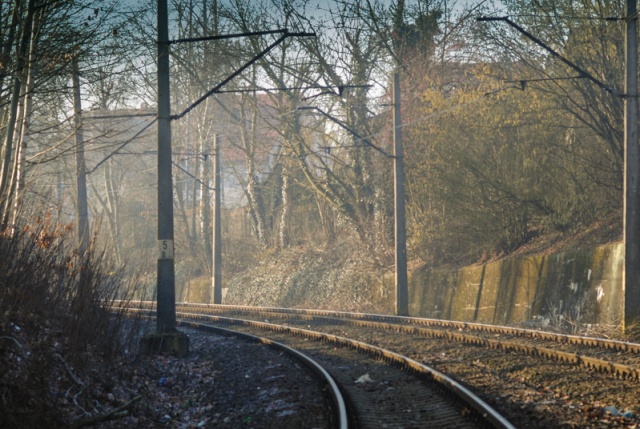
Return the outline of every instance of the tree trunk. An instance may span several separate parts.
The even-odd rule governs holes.
[[[247,130],[246,122],[245,107],[242,105],[240,122],[241,134],[246,163],[246,181],[246,193],[249,209],[249,213],[253,231],[259,243],[265,247],[269,245],[268,233],[266,227],[264,204],[261,186],[256,171],[255,159],[256,131],[257,110],[254,103],[251,122],[251,129]]]
[[[212,228],[211,219],[212,215],[211,198],[211,191],[208,185],[210,183],[212,176],[212,163],[215,162],[214,156],[209,156],[212,152],[212,148],[207,138],[207,144],[202,146],[203,152],[206,154],[203,162],[201,186],[201,193],[202,197],[201,202],[201,209],[202,223],[201,221],[202,236],[204,239],[204,256],[207,268],[212,271],[213,250],[212,249]]]
[[[35,7],[35,0],[29,0],[26,19],[22,31],[21,41],[17,56],[10,108],[3,146],[2,160],[2,164],[0,168],[0,199],[5,204],[4,209],[5,211],[9,209],[7,202],[11,196],[11,191],[9,185],[9,173],[12,169],[13,142],[23,79],[26,77],[23,70],[25,66],[25,60],[29,43],[31,37],[33,16]],[[6,223],[3,222],[2,229],[6,229]],[[5,212],[3,212],[3,221],[5,217]]]
[[[110,160],[105,164],[104,175],[106,188],[107,190],[107,203],[109,208],[107,212],[113,244],[116,261],[118,265],[122,265],[122,258],[120,246],[119,231],[120,233],[119,204],[119,198],[118,193],[114,185],[114,180],[112,176],[112,160]]]
[[[76,209],[78,228],[78,253],[82,258],[89,248],[90,240],[90,234],[88,222],[88,210],[86,180],[86,170],[84,154],[84,143],[82,129],[82,110],[78,59],[75,55],[73,59],[73,79],[74,105],[74,110],[76,150],[76,168],[77,202]]]
[[[200,175],[200,159],[199,154],[201,151],[201,139],[199,135],[195,135],[196,142],[193,143],[193,147],[195,154],[195,162],[193,174],[192,186],[191,213],[191,223],[190,227],[191,231],[189,235],[189,247],[191,254],[195,254],[196,250],[196,245],[199,240],[198,237],[198,200],[197,196],[200,185],[198,178]],[[187,132],[188,139],[193,139],[190,128]],[[190,148],[189,141],[186,147]],[[186,228],[189,228],[188,223]]]
[[[291,193],[290,186],[289,169],[285,166],[282,173],[281,200],[281,213],[279,225],[279,237],[278,244],[280,248],[287,248],[290,244],[290,236],[289,229],[290,231],[291,206]]]
[[[0,54],[4,64],[0,68],[0,88],[4,88],[4,80],[6,76],[11,75],[7,72],[11,69],[11,64],[9,61],[11,50],[15,41],[15,35],[20,19],[20,9],[15,2],[12,11],[12,17],[10,26]]]
[[[184,232],[188,243],[192,243],[194,241],[191,235],[191,230],[189,226],[188,217],[186,211],[185,203],[188,186],[187,186],[181,181],[177,181],[175,185],[175,201],[177,205],[175,212],[175,216],[180,218],[182,225],[184,228]]]

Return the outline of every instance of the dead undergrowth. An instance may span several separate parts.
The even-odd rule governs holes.
[[[579,228],[575,231],[564,232],[558,231],[543,231],[534,238],[521,246],[512,253],[504,256],[510,257],[515,256],[519,256],[523,257],[537,255],[545,255],[573,250],[591,248],[601,245],[617,242],[622,240],[622,221],[620,213],[613,212],[608,215],[588,226]]]
[[[55,225],[46,218],[13,234],[3,233],[0,239],[0,428],[81,427],[103,420],[110,420],[127,413],[127,407],[118,409],[105,400],[115,385],[113,379],[118,377],[123,359],[136,341],[136,329],[130,329],[131,321],[122,314],[109,312],[105,307],[115,299],[127,299],[129,292],[123,288],[119,272],[110,268],[99,251],[80,256],[65,248],[65,240],[73,242],[71,228]]]
[[[392,312],[392,283],[385,283],[383,279],[386,272],[392,272],[393,268],[380,269],[365,247],[359,245],[353,240],[345,239],[335,243],[329,248],[319,248],[308,246],[299,246],[285,249],[268,254],[255,266],[230,280],[227,284],[229,288],[225,298],[225,303],[262,306],[283,306],[303,308],[327,308],[347,311]]]

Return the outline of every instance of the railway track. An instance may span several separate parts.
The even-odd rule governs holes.
[[[337,396],[342,392],[346,393],[350,418],[340,420],[343,427],[361,428],[436,428],[457,427],[462,429],[482,427],[499,428],[514,428],[507,421],[462,386],[442,374],[407,358],[375,347],[371,348],[364,344],[332,336],[324,337],[316,332],[294,329],[266,323],[227,319],[224,323],[233,325],[235,334],[247,335],[263,343],[271,345],[276,344],[282,348],[304,356],[312,355],[311,361],[330,377],[334,377],[340,388],[333,396]],[[208,330],[222,329],[208,323],[207,316],[190,316],[187,321],[181,313],[179,325]],[[272,331],[268,338],[254,336],[255,330]],[[282,342],[273,342],[274,335]],[[321,341],[308,342],[309,338]]]
[[[347,411],[333,413],[340,428],[449,428],[454,427],[462,429],[483,427],[492,428],[514,429],[513,425],[465,387],[444,374],[405,356],[381,348],[338,336],[319,333],[314,331],[261,322],[190,313],[178,313],[179,326],[227,334],[233,333],[294,354],[321,375],[327,386],[339,385],[340,389],[331,389],[334,403],[341,404],[340,393],[346,394]],[[232,326],[232,330],[219,327],[221,323]],[[153,315],[153,309],[143,310]],[[269,331],[268,338],[264,337],[264,331]],[[340,410],[340,406],[334,405],[333,409]]]
[[[638,378],[640,363],[639,344],[612,340],[565,335],[508,327],[414,318],[314,310],[303,310],[181,304],[176,309],[181,313],[217,316],[219,323],[241,323],[224,320],[228,318],[272,322],[292,328],[297,327],[326,333],[376,345],[409,357],[453,376],[464,383],[517,427],[528,428],[573,427],[640,427],[640,420],[636,416],[640,409],[640,382]]]
[[[176,311],[192,312],[196,311],[208,314],[235,315],[255,320],[268,319],[277,319],[292,325],[303,325],[312,322],[326,327],[351,326],[375,329],[446,340],[485,347],[506,352],[513,352],[542,357],[561,362],[576,364],[624,378],[640,380],[640,344],[608,339],[562,334],[503,326],[442,320],[359,313],[338,312],[326,310],[307,310],[276,308],[260,308],[237,306],[213,306],[205,304],[179,304]]]
[[[247,341],[263,344],[286,354],[299,362],[314,375],[318,384],[322,386],[321,391],[324,392],[325,401],[330,409],[328,414],[331,416],[330,422],[332,427],[339,429],[347,429],[354,426],[349,424],[349,420],[353,421],[353,417],[349,417],[345,399],[338,385],[326,369],[315,360],[306,354],[280,343],[267,338],[244,332],[240,332],[192,321],[180,320],[180,326],[221,335],[232,335]]]

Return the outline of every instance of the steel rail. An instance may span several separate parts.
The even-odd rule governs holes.
[[[495,429],[516,429],[510,422],[474,393],[452,378],[432,368],[406,356],[363,342],[335,335],[270,323],[230,318],[205,314],[178,312],[175,314],[181,318],[203,320],[210,322],[252,327],[326,342],[337,346],[350,348],[362,353],[379,358],[384,361],[398,366],[436,383],[469,407],[476,413],[477,418],[489,424]],[[134,308],[130,311],[138,311],[153,317],[154,310]]]
[[[630,352],[640,354],[640,344],[624,341],[549,332],[537,330],[496,325],[478,323],[414,317],[409,317],[368,313],[335,311],[331,310],[303,309],[295,309],[275,307],[262,307],[227,305],[217,305],[190,303],[177,303],[177,306],[192,307],[203,309],[210,308],[225,311],[260,312],[291,314],[313,315],[333,317],[339,317],[347,319],[359,319],[406,324],[434,326],[445,328],[472,330],[494,334],[504,334],[522,337],[529,337],[535,339],[547,340],[570,344],[595,347],[611,350]]]
[[[285,345],[267,338],[253,335],[232,330],[200,323],[181,320],[177,320],[177,325],[214,333],[235,336],[245,340],[263,344],[285,353],[295,358],[305,366],[313,371],[318,377],[328,388],[334,404],[335,410],[335,418],[338,423],[337,427],[340,429],[349,429],[346,403],[338,385],[330,374],[317,362],[307,355]]]
[[[397,332],[422,335],[431,338],[445,339],[507,352],[511,351],[577,365],[629,379],[640,380],[640,368],[629,365],[612,362],[604,359],[586,356],[582,354],[551,349],[537,345],[522,344],[506,340],[489,339],[459,332],[437,330],[421,327],[429,326],[447,329],[469,330],[493,334],[504,334],[527,338],[559,342],[563,344],[585,346],[617,351],[640,353],[640,344],[621,341],[552,333],[525,329],[483,324],[432,319],[361,313],[353,313],[325,310],[298,309],[199,304],[181,304],[177,307],[196,308],[204,312],[251,313],[255,315],[274,316],[295,315],[299,317],[341,317],[330,320],[345,324],[383,329]],[[151,302],[142,303],[152,308]]]
[[[488,339],[469,334],[458,332],[437,330],[409,324],[388,323],[360,318],[326,319],[350,325],[368,327],[424,336],[431,338],[450,340],[472,345],[482,346],[495,350],[500,350],[506,352],[515,352],[583,366],[594,370],[601,371],[627,379],[640,380],[640,369],[633,366],[613,362],[603,359],[586,356],[579,353],[567,352],[548,348],[537,345],[522,344],[507,340]],[[567,344],[574,344],[597,346],[608,341],[599,339],[548,333],[514,328],[474,324],[476,328],[482,327],[484,332],[501,334],[510,333],[518,333],[541,334],[535,337],[560,342]],[[471,327],[464,322],[443,321],[428,319],[414,319],[420,322],[431,321],[437,326],[452,329],[461,329]],[[292,313],[288,311],[281,314],[294,314],[298,316],[309,316],[310,313],[325,312],[324,310],[312,310]],[[381,315],[376,319],[388,320],[407,319],[402,317]],[[274,312],[255,312],[252,314],[274,315]],[[203,307],[208,311],[216,311],[217,307]],[[609,350],[620,341],[615,344],[605,344],[611,347],[602,347]],[[311,316],[321,318],[327,316]],[[585,344],[585,340],[593,342]],[[628,343],[631,347],[636,344]]]
[[[369,344],[339,336],[264,322],[252,321],[214,316],[189,313],[177,313],[180,317],[204,319],[210,321],[216,321],[222,323],[254,327],[271,331],[280,332],[330,343],[339,346],[351,348],[363,353],[378,357],[389,363],[394,363],[415,373],[423,375],[437,383],[460,399],[478,413],[479,417],[490,423],[494,428],[509,429],[516,429],[512,424],[480,398],[471,391],[453,379],[442,373],[415,360],[397,353]]]

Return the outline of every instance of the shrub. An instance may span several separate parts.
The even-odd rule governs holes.
[[[57,427],[70,417],[62,411],[90,409],[91,394],[77,375],[94,359],[99,358],[107,374],[109,364],[131,347],[136,339],[136,329],[130,329],[132,324],[122,311],[111,312],[109,307],[115,299],[127,299],[132,290],[124,288],[119,273],[106,266],[103,253],[89,252],[85,255],[77,255],[64,244],[70,240],[71,227],[55,225],[47,218],[19,231],[0,235],[0,421],[4,427]]]

